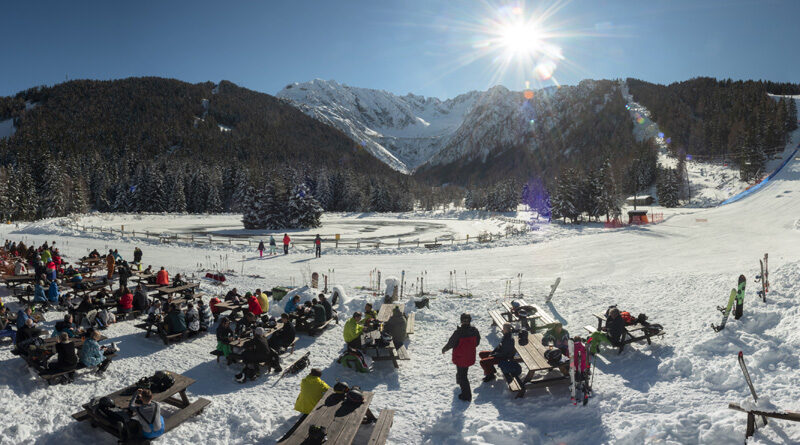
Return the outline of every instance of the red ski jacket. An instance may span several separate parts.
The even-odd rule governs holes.
[[[452,362],[458,367],[469,367],[476,363],[476,351],[477,347],[480,343],[480,335],[476,328],[468,325],[464,326],[462,325],[452,334],[447,344],[443,347],[442,352],[452,349]]]

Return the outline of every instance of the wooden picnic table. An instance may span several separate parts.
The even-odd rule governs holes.
[[[233,319],[235,319],[239,312],[243,312],[248,306],[248,302],[235,303],[231,301],[223,301],[215,305],[215,317],[219,316],[226,312],[230,311],[231,313],[226,317]]]
[[[548,386],[552,384],[563,383],[569,383],[570,380],[568,372],[564,373],[561,369],[563,368],[568,370],[569,362],[564,362],[555,366],[549,364],[544,355],[546,351],[553,348],[547,347],[542,345],[542,335],[534,333],[530,333],[528,337],[528,343],[524,346],[519,344],[518,338],[514,336],[515,349],[521,360],[529,370],[521,380],[516,378],[511,381],[509,385],[510,390],[517,393],[517,398],[524,397],[527,386]],[[538,376],[537,373],[544,373]]]
[[[193,379],[176,373],[169,373],[174,379],[174,384],[168,390],[158,393],[153,393],[153,401],[169,404],[179,409],[173,412],[162,410],[162,415],[164,419],[164,428],[166,433],[178,426],[190,417],[201,413],[204,408],[211,403],[208,399],[200,398],[191,403],[186,394],[186,389],[197,381]],[[95,413],[89,403],[83,405],[84,410],[71,415],[75,420],[80,421],[89,420],[93,426],[97,426],[119,439],[117,429],[113,423],[100,413]],[[126,409],[133,394],[123,395],[126,390],[131,391],[129,386],[106,396],[112,400],[117,408]]]
[[[97,257],[99,258],[91,258],[87,257],[87,258],[80,259],[77,263],[78,265],[85,266],[89,266],[96,265],[102,262],[105,262],[105,258]]]
[[[523,307],[528,307],[533,309],[533,313],[527,315],[526,320],[529,332],[536,332],[549,329],[555,325],[557,321],[539,306],[534,304],[529,304],[520,299],[515,299]],[[513,307],[510,301],[504,301],[501,304],[504,310],[492,310],[488,313],[492,319],[494,325],[501,327],[505,323],[521,323],[522,320],[514,313]]]
[[[377,315],[377,319],[380,323],[384,323],[388,321],[392,314],[395,307],[397,307],[403,313],[405,304],[384,303],[380,308]],[[406,315],[406,332],[408,336],[414,333],[415,315],[416,313],[412,312]]]
[[[25,275],[3,275],[1,278],[7,287],[11,288],[19,286],[21,284],[27,283],[31,283],[35,281],[35,275],[30,273]]]
[[[661,329],[656,332],[652,329],[648,329],[650,325],[644,325],[638,322],[634,324],[625,326],[626,333],[623,337],[622,345],[624,345],[636,342],[642,340],[646,340],[648,344],[652,344],[651,337],[664,336],[664,330]],[[591,326],[585,326],[584,329],[590,333],[597,331],[604,331],[605,328],[606,318],[605,314],[597,313],[592,315],[598,320],[596,329]]]
[[[345,394],[337,394],[330,388],[320,400],[312,411],[297,427],[290,436],[280,443],[287,445],[298,445],[305,444],[309,434],[309,427],[314,425],[326,428],[327,438],[327,443],[333,445],[351,445],[363,423],[374,423],[374,427],[367,443],[379,445],[385,443],[393,421],[394,411],[386,409],[382,411],[377,419],[369,407],[375,393],[368,391],[363,391],[364,401],[360,404],[354,404],[346,400]]]
[[[395,349],[393,342],[389,342],[388,346],[380,346],[376,343],[381,337],[381,331],[377,329],[362,333],[362,349],[369,354],[373,361],[392,361],[394,367],[399,368],[398,360],[410,360],[410,355],[404,344],[399,348]]]
[[[175,287],[168,286],[158,287],[157,289],[159,298],[164,298],[169,295],[176,293],[183,293],[189,291],[193,293],[194,289],[199,287],[201,285],[198,283],[187,283],[187,284]]]

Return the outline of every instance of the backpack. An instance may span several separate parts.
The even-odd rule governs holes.
[[[518,344],[521,346],[525,346],[529,343],[528,336],[528,331],[526,330],[520,330],[518,336]]]
[[[368,366],[361,352],[356,350],[348,349],[338,360],[339,363],[345,366],[353,369],[359,372],[369,372]]]
[[[620,316],[625,323],[627,325],[636,324],[636,319],[632,317],[630,313],[626,311],[622,311],[621,313],[620,311]]]
[[[562,356],[563,355],[560,349],[556,348],[545,351],[544,356],[550,366],[556,366],[560,365]]]
[[[175,382],[174,377],[168,373],[163,371],[157,371],[154,376],[150,378],[151,388],[152,392],[156,393],[160,393],[165,391],[172,387]]]
[[[319,445],[325,443],[327,440],[327,433],[325,427],[314,425],[310,425],[308,432],[308,436],[305,443],[312,445]]]
[[[499,363],[498,366],[505,377],[507,382],[510,382],[513,378],[517,378],[521,375],[522,371],[521,365],[517,362],[513,360],[504,360]]]

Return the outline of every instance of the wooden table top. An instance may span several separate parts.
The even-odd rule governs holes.
[[[384,303],[380,308],[376,319],[382,323],[387,322],[392,314],[394,307],[398,307],[402,312],[404,309],[404,304],[398,304]]]
[[[352,443],[368,410],[373,396],[373,392],[363,390],[364,399],[363,403],[356,405],[345,401],[345,395],[336,393],[330,388],[317,404],[315,408],[288,439],[282,443],[286,445],[302,445],[308,436],[309,426],[314,425],[326,427],[328,443],[339,445],[347,445]]]
[[[171,388],[166,391],[159,393],[153,393],[153,400],[157,402],[161,402],[178,393],[187,389],[188,387],[196,382],[194,379],[175,373],[170,373],[175,381]],[[122,395],[120,394],[130,387],[126,387],[106,396],[112,399],[117,408],[127,408],[129,404],[132,394],[128,395]],[[82,405],[85,409],[89,409],[89,404]]]

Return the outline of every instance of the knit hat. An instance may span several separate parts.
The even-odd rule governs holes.
[[[255,330],[255,335],[260,337],[265,335],[265,330],[261,327],[257,327]]]

